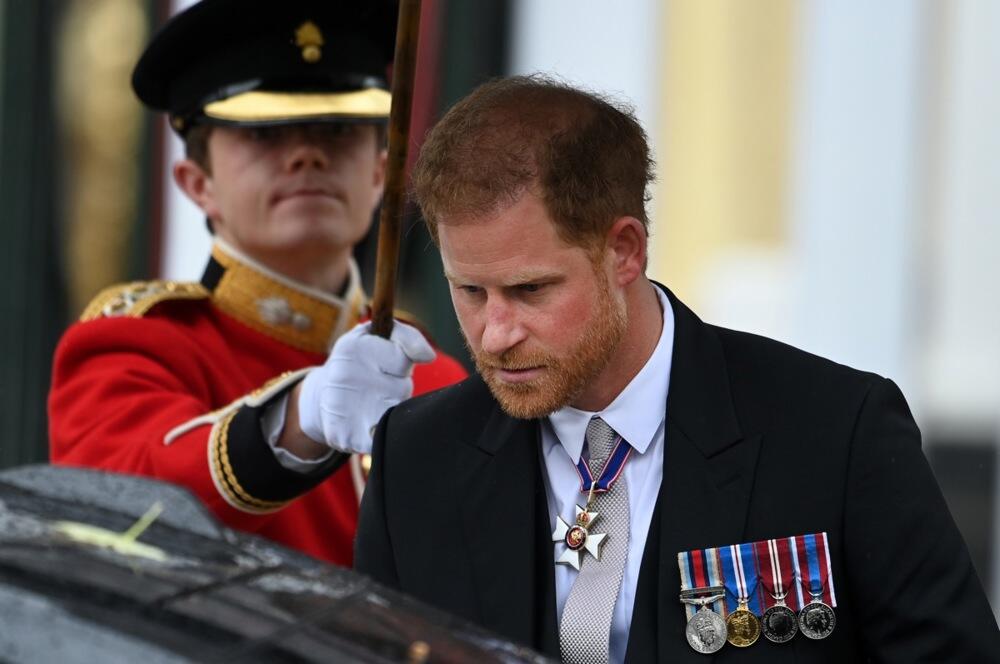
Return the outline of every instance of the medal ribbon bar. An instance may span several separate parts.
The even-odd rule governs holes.
[[[785,602],[795,612],[811,602],[810,590],[831,607],[837,607],[827,533],[817,533],[715,548],[699,549],[678,553],[682,593],[719,585],[727,586],[727,597],[708,606],[724,618],[738,606],[738,592],[749,593],[749,609],[758,616],[777,603],[772,594],[786,593]],[[691,619],[698,607],[686,605],[687,619]]]

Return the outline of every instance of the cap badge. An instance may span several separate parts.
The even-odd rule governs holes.
[[[296,45],[300,47],[303,59],[309,63],[314,63],[320,60],[322,54],[321,47],[324,43],[323,36],[318,26],[309,19],[297,28],[295,33]]]

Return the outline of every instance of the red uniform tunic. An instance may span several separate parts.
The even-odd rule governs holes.
[[[281,467],[266,441],[259,420],[262,406],[294,384],[301,375],[286,373],[322,363],[334,338],[354,325],[365,304],[354,267],[350,287],[342,300],[307,290],[234,257],[217,245],[202,285],[165,282],[138,283],[109,289],[97,297],[79,322],[70,327],[57,348],[49,407],[51,461],[150,476],[189,487],[229,526],[256,533],[340,565],[350,566],[359,499],[348,465],[334,471],[328,464],[307,475]],[[414,372],[415,395],[462,380],[466,371],[452,358],[440,353],[433,363],[417,366]]]

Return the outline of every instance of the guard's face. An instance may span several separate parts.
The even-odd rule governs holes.
[[[625,306],[604,265],[594,265],[586,250],[563,242],[539,199],[528,192],[518,202],[490,218],[471,220],[446,220],[438,229],[442,257],[458,319],[479,371],[502,407],[514,417],[537,418],[568,404],[584,407],[595,387],[594,380],[607,366],[626,330]]]
[[[385,153],[377,143],[376,127],[365,124],[327,124],[318,123],[264,128],[216,127],[208,139],[211,170],[205,182],[202,207],[213,221],[215,232],[238,249],[267,264],[281,265],[289,260],[308,260],[312,257],[328,260],[349,251],[367,233],[384,185]]]

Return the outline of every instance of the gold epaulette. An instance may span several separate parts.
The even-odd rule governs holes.
[[[141,317],[157,304],[169,300],[195,300],[209,297],[210,293],[201,283],[192,282],[158,281],[139,281],[111,286],[100,292],[89,304],[80,317],[81,322],[106,317]]]

